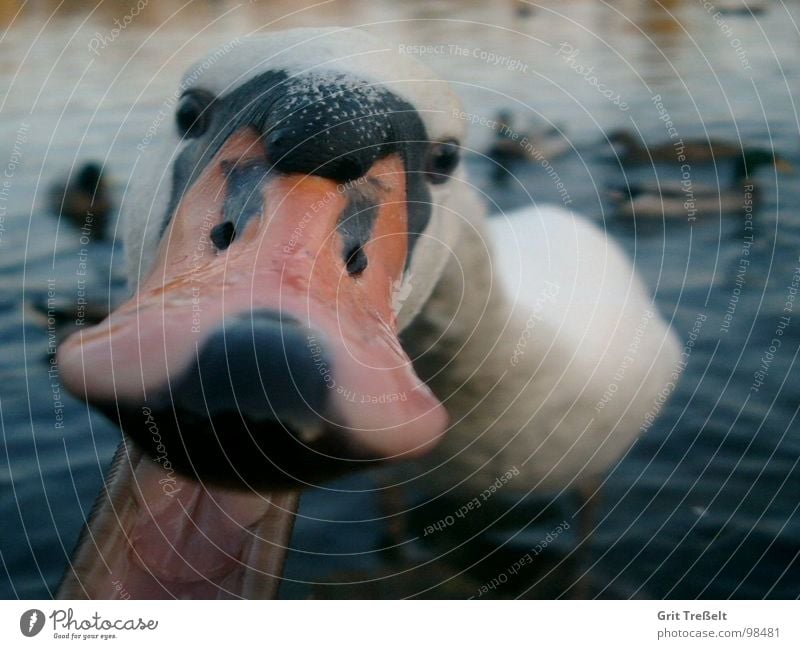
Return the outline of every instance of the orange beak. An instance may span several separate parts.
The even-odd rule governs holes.
[[[138,598],[258,596],[274,593],[274,570],[264,558],[279,552],[292,526],[283,495],[262,496],[258,491],[312,482],[376,461],[414,456],[430,448],[447,428],[447,413],[416,375],[399,342],[392,296],[402,279],[408,253],[405,172],[399,155],[380,158],[364,176],[344,186],[319,176],[271,173],[262,138],[248,126],[231,135],[184,193],[163,236],[155,265],[134,296],[96,327],[73,334],[59,349],[59,371],[69,390],[105,411],[150,457],[126,447],[114,470],[108,506],[89,524],[95,548],[83,545],[76,554],[74,577],[63,590],[71,597],[121,598],[115,584],[124,583],[126,595]]]
[[[63,344],[58,355],[62,375],[68,389],[104,410],[154,458],[167,457],[172,466],[191,476],[223,483],[264,487],[317,480],[374,460],[409,457],[427,451],[445,431],[447,418],[443,407],[417,376],[399,342],[392,297],[402,278],[409,250],[403,160],[396,154],[378,160],[364,176],[344,186],[320,176],[269,173],[263,141],[253,129],[245,127],[229,138],[183,196],[164,235],[155,265],[136,295],[97,326],[74,335]]]

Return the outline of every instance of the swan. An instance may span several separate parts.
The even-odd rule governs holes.
[[[680,347],[623,251],[593,224],[564,208],[540,206],[488,219],[459,159],[466,129],[457,95],[418,60],[402,55],[371,34],[347,28],[289,30],[243,39],[224,56],[198,62],[185,73],[174,128],[151,147],[120,211],[132,297],[100,324],[72,335],[58,350],[58,367],[65,386],[119,424],[123,439],[60,590],[60,596],[81,598],[274,597],[298,489],[349,471],[391,462],[425,474],[430,483],[480,486],[515,467],[514,490],[559,489],[602,475],[652,421],[679,376]]]

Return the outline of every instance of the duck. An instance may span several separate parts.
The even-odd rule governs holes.
[[[723,14],[742,16],[749,16],[751,17],[765,13],[768,7],[766,0],[718,0],[714,5],[715,9]]]
[[[674,194],[660,194],[652,192],[632,190],[624,192],[610,192],[609,196],[615,203],[614,215],[618,218],[665,219],[672,220],[685,219],[691,224],[699,218],[739,212],[746,210],[752,212],[759,201],[760,194],[756,186],[748,189],[740,187],[738,191],[734,189],[725,190],[715,194],[695,194],[689,193],[685,196]]]
[[[528,18],[534,15],[535,13],[534,7],[525,0],[514,0],[514,14],[516,18]]]
[[[50,209],[54,215],[64,220],[90,239],[95,241],[105,239],[109,220],[113,212],[113,203],[101,165],[93,160],[81,165],[75,174],[66,180],[55,183],[50,190]]]
[[[118,425],[123,439],[58,592],[61,598],[267,598],[276,596],[300,490],[352,471],[392,465],[432,488],[478,489],[515,467],[508,488],[521,493],[560,490],[603,476],[657,416],[680,376],[680,345],[624,251],[589,220],[563,207],[542,205],[489,217],[467,176],[461,155],[466,134],[457,95],[418,59],[400,54],[374,35],[350,28],[312,28],[267,33],[242,39],[224,56],[197,62],[183,76],[173,132],[150,144],[148,175],[136,175],[120,210],[131,295],[102,322],[63,341],[56,360],[64,387]]]
[[[494,137],[485,154],[495,163],[492,175],[498,181],[508,177],[511,168],[516,164],[528,162],[554,161],[569,151],[571,145],[564,135],[563,127],[555,125],[545,127],[522,129],[516,129],[514,115],[508,109],[500,109],[492,121],[494,133]]]
[[[769,150],[757,147],[746,147],[735,143],[717,139],[683,139],[646,145],[631,132],[625,129],[618,129],[608,134],[607,140],[614,147],[618,159],[622,165],[637,165],[664,162],[694,164],[701,164],[719,162],[740,158],[746,154],[767,156],[773,154]]]
[[[770,166],[783,173],[794,173],[794,165],[770,151],[747,151],[733,161],[731,183],[726,187],[691,182],[691,179],[682,181],[656,181],[633,183],[612,189],[608,194],[616,204],[616,214],[621,217],[666,218],[687,218],[694,220],[699,216],[709,216],[746,210],[756,210],[761,190],[753,177],[759,168]]]

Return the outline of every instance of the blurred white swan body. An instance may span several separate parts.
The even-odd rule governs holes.
[[[559,490],[604,473],[654,420],[678,378],[679,344],[657,309],[624,251],[603,232],[582,216],[555,205],[534,206],[484,220],[474,198],[473,207],[460,210],[461,215],[473,213],[454,249],[455,253],[434,293],[408,338],[434,358],[420,361],[420,371],[450,412],[453,426],[435,451],[427,477],[448,487],[467,479],[477,486],[489,484],[514,466],[521,472],[508,488]]]

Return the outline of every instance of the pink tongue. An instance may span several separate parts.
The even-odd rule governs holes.
[[[255,537],[252,529],[271,506],[269,500],[257,494],[236,492],[217,487],[209,487],[166,471],[152,461],[145,459],[135,468],[133,488],[139,507],[130,535],[129,558],[124,585],[133,598],[175,597],[180,598],[211,598],[229,595],[240,590],[243,576],[247,569],[246,554]]]

